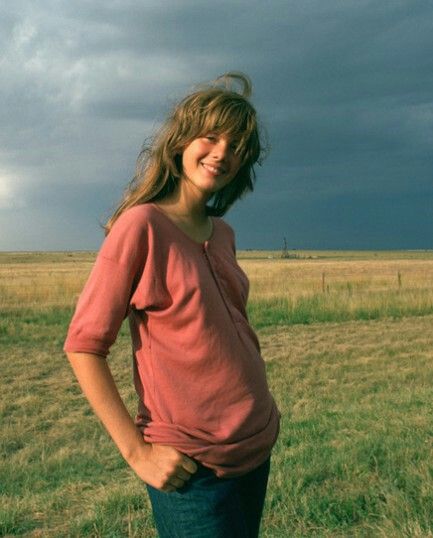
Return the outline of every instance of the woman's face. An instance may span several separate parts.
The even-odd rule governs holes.
[[[204,194],[211,195],[225,186],[233,180],[238,173],[241,163],[241,157],[235,153],[236,147],[234,141],[225,135],[220,135],[211,133],[195,139],[186,146],[182,155],[182,162],[183,170],[182,179],[186,181]]]

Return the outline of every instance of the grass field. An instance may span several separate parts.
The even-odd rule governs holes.
[[[298,259],[280,260],[277,253],[239,252],[240,263],[251,279],[249,316],[259,335],[272,391],[283,415],[281,433],[273,454],[273,465],[262,529],[262,537],[433,537],[433,524],[433,252],[329,253],[296,252]],[[0,253],[0,419],[1,423],[0,502],[0,535],[39,537],[156,537],[143,484],[131,473],[84,400],[61,349],[73,305],[93,262],[94,253]],[[127,330],[123,328],[108,360],[130,411],[134,414],[136,401],[131,382],[131,363]]]

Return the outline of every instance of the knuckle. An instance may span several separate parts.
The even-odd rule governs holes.
[[[170,480],[172,473],[170,471],[166,471],[163,475],[163,479],[164,483],[166,483]]]
[[[172,458],[173,463],[177,465],[179,465],[182,461],[182,459],[180,455],[176,452],[177,453],[173,453]]]

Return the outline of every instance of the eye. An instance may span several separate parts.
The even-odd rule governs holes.
[[[213,142],[217,140],[217,136],[214,134],[208,134],[203,138],[209,139],[207,140],[213,141]]]

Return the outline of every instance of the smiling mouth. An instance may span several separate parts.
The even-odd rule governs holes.
[[[212,174],[215,175],[221,175],[225,173],[225,171],[223,168],[217,167],[214,166],[209,164],[203,163],[201,163],[204,168]]]

